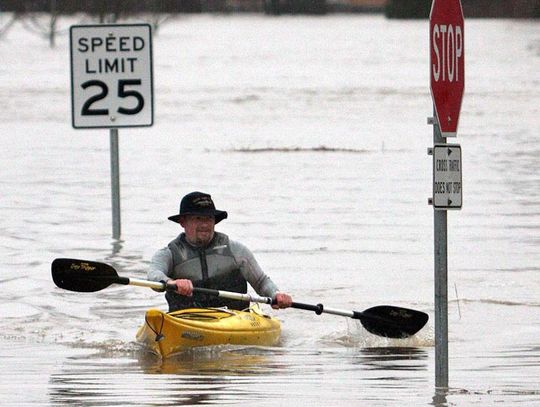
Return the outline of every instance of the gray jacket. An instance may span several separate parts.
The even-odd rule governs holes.
[[[213,240],[204,248],[195,247],[188,243],[183,233],[169,243],[167,247],[161,249],[154,254],[148,273],[148,280],[163,281],[182,278],[191,280],[195,287],[211,288],[221,290],[247,293],[247,281],[259,295],[273,297],[278,290],[277,286],[271,280],[261,269],[250,250],[240,243],[231,240],[223,233],[215,232]],[[169,311],[193,307],[214,307],[227,306],[234,309],[242,309],[250,305],[244,302],[197,295],[192,297],[184,297],[172,292],[166,292],[166,298],[169,304]]]

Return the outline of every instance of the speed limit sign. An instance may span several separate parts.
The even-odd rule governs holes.
[[[72,107],[72,124],[74,128],[107,128],[149,126],[153,125],[153,85],[151,27],[147,24],[114,24],[112,25],[79,25],[70,27],[71,75]]]

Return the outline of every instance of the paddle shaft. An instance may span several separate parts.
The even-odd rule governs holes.
[[[235,300],[267,304],[273,304],[273,299],[269,297],[259,296],[254,294],[240,293],[206,288],[194,287],[192,292],[195,294],[202,294]],[[293,302],[291,306],[293,308],[312,311],[319,315],[323,313],[348,317],[359,320],[363,313],[356,311],[350,311],[326,307],[321,304],[314,305],[305,303]],[[117,283],[120,284],[147,287],[162,291],[167,290],[174,290],[174,288],[169,288],[165,283],[124,277],[118,277]]]
[[[275,304],[271,297],[262,297],[257,295],[232,292],[219,290],[194,287],[193,292],[198,293],[236,300],[270,304]],[[321,304],[314,305],[296,302],[292,302],[291,307],[293,308],[311,311],[315,312],[318,315],[325,313],[342,316],[358,319],[362,316],[362,312],[341,310],[340,309],[326,308]]]

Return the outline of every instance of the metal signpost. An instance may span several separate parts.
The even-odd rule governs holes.
[[[80,25],[70,27],[71,75],[72,110],[72,126],[77,129],[110,128],[113,239],[119,239],[121,232],[119,178],[118,128],[149,126],[153,125],[153,84],[151,27],[147,24],[111,24],[109,25]]]
[[[433,139],[434,147],[427,150],[433,157],[433,196],[430,201],[434,208],[434,257],[435,299],[435,383],[437,388],[448,388],[448,287],[447,236],[447,209],[462,209],[462,181],[461,148],[458,144],[446,144],[446,137],[456,137],[460,110],[464,90],[465,64],[464,19],[460,0],[433,0],[430,16],[430,85],[434,108],[434,117],[429,121],[433,126]]]

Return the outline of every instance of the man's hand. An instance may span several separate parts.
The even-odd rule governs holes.
[[[277,292],[274,297],[275,304],[272,304],[272,308],[276,309],[283,308],[287,308],[291,306],[292,304],[292,298],[290,295],[285,293]]]
[[[193,295],[193,285],[191,280],[185,279],[180,279],[172,280],[172,279],[167,281],[167,285],[169,286],[176,287],[175,290],[178,294],[185,296],[189,296],[189,297]]]

